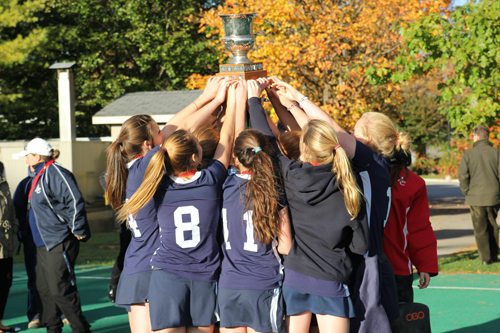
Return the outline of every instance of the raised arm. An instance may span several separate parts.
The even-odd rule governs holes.
[[[227,94],[227,105],[225,117],[223,124],[221,129],[220,138],[217,148],[214,155],[214,159],[219,160],[227,169],[228,167],[232,151],[232,146],[234,138],[235,115],[236,107],[236,86],[237,82],[230,85]]]
[[[199,110],[194,113],[189,117],[185,118],[183,122],[178,126],[178,129],[183,129],[188,130],[192,132],[205,123],[207,119],[225,100],[228,88],[235,81],[231,79],[225,79],[221,81],[215,98]]]
[[[346,152],[349,158],[353,158],[355,154],[356,144],[356,140],[351,136],[341,127],[337,124],[335,120],[331,117],[323,110],[292,86],[276,77],[272,77],[273,87],[277,89],[279,95],[282,95],[292,101],[295,101],[299,103],[300,108],[302,108],[310,119],[321,119],[330,123],[337,133],[340,144]]]
[[[300,131],[303,126],[309,119],[302,111],[296,119],[292,113],[298,107],[294,106],[294,103],[286,98],[278,95],[276,89],[271,88],[266,88],[266,92],[270,100],[277,115],[285,127],[289,131],[295,130]]]
[[[246,128],[246,111],[248,96],[248,88],[246,80],[239,80],[236,89],[236,106],[235,125],[235,129],[234,138],[237,138],[240,133]]]
[[[290,249],[292,244],[292,237],[291,226],[288,211],[288,207],[285,207],[279,211],[280,221],[279,220],[280,228],[280,232],[278,236],[278,252],[284,255],[288,255]]]
[[[222,75],[215,77],[210,77],[204,90],[202,94],[195,101],[191,103],[185,108],[172,117],[162,130],[165,134],[165,139],[171,134],[178,129],[179,125],[191,115],[202,108],[216,97],[218,90],[220,84],[223,79]]]

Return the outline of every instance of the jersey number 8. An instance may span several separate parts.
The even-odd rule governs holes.
[[[177,208],[174,212],[174,220],[176,228],[175,231],[175,235],[176,243],[182,248],[191,248],[197,246],[200,241],[199,213],[199,211],[196,207],[192,206],[182,206]],[[187,240],[185,238],[185,232],[190,230],[191,234],[191,239]],[[189,221],[185,222],[183,220],[183,215],[189,215],[190,217]]]

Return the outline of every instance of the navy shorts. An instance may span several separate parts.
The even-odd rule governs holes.
[[[300,314],[307,311],[317,314],[331,315],[332,316],[347,318],[351,318],[355,317],[354,308],[350,297],[326,297],[314,295],[302,292],[287,286],[283,286],[283,294],[286,306],[286,314],[287,316]]]
[[[217,321],[215,313],[216,301],[216,282],[209,282],[197,281],[183,278],[160,269],[152,271],[149,289],[149,296],[150,314],[152,330],[189,326],[208,326],[212,325]]]
[[[146,271],[132,274],[122,274],[120,277],[117,289],[116,301],[115,306],[125,308],[130,312],[130,305],[136,304],[140,304],[144,303],[148,301],[148,296],[150,280],[151,275],[152,271]]]
[[[220,319],[220,327],[226,328],[243,326],[252,328],[255,332],[286,332],[285,318],[283,304],[283,299],[280,286],[276,288],[268,290],[240,290],[219,288],[217,303],[218,311]]]

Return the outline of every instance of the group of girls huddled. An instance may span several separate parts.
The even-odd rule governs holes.
[[[108,167],[107,190],[111,204],[132,231],[132,240],[126,254],[122,276],[118,285],[116,305],[128,308],[131,332],[212,332],[216,324],[221,332],[308,332],[314,318],[321,332],[384,331],[399,314],[394,274],[382,250],[382,240],[390,204],[390,159],[400,153],[407,153],[400,143],[403,134],[369,131],[390,120],[371,113],[360,118],[351,137],[331,117],[291,86],[277,78],[242,81],[215,77],[210,79],[202,95],[170,120],[162,130],[149,115],[135,115],[124,123],[118,139],[108,148]],[[281,133],[265,114],[260,96],[265,89],[280,119]]]

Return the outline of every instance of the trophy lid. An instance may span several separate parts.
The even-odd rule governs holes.
[[[253,19],[256,15],[256,13],[247,13],[243,14],[229,14],[217,15],[222,18],[224,28],[225,36],[249,36],[253,35]]]

